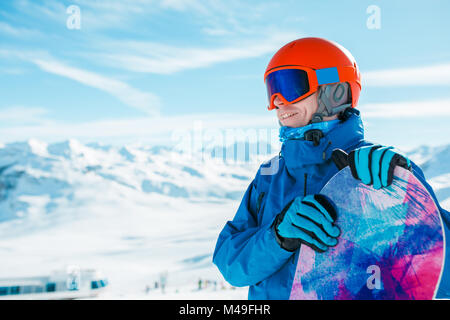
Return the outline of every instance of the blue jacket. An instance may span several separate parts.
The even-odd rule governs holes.
[[[217,265],[224,278],[233,286],[249,286],[248,299],[289,299],[299,251],[290,252],[280,247],[276,239],[272,225],[275,218],[289,202],[297,196],[318,193],[326,183],[338,170],[331,159],[331,153],[336,147],[348,152],[371,143],[364,140],[364,129],[359,113],[356,109],[347,120],[341,123],[322,138],[318,146],[314,146],[313,142],[304,140],[287,140],[282,145],[280,155],[261,165],[254,179],[247,188],[233,221],[228,221],[219,236],[213,256],[213,263]],[[450,272],[446,272],[443,276],[438,296],[450,296]],[[433,191],[426,181],[420,168],[413,163],[413,172],[426,187],[437,202]],[[438,205],[446,226],[445,231],[447,239],[450,234],[449,229],[450,214]],[[446,259],[445,269],[450,269],[450,259]],[[447,251],[450,246],[447,241]]]

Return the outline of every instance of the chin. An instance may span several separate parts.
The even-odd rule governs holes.
[[[284,122],[281,122],[283,126],[292,127],[292,128],[301,127],[305,126],[306,124],[303,123],[298,121],[288,121]]]

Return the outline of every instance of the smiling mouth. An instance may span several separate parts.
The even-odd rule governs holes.
[[[283,120],[284,120],[293,116],[297,114],[299,112],[293,112],[291,113],[286,113],[280,116],[280,119]]]

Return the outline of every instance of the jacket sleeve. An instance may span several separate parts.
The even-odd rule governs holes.
[[[254,285],[270,276],[282,267],[293,253],[281,248],[276,240],[272,224],[266,225],[258,225],[256,213],[256,202],[259,195],[256,194],[255,179],[247,189],[233,220],[227,222],[225,226],[219,235],[213,257],[213,263],[216,264],[225,279],[233,286],[243,286]]]

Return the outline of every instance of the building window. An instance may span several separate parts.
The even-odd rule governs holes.
[[[56,284],[54,283],[47,283],[46,288],[46,292],[54,292],[56,289]]]
[[[91,281],[91,289],[98,289],[99,287],[99,283],[96,281]]]
[[[0,287],[0,296],[5,295],[9,294],[8,293],[8,287]]]
[[[10,287],[10,294],[15,295],[15,294],[19,294],[20,292],[20,287],[18,286],[12,286],[14,287]]]

